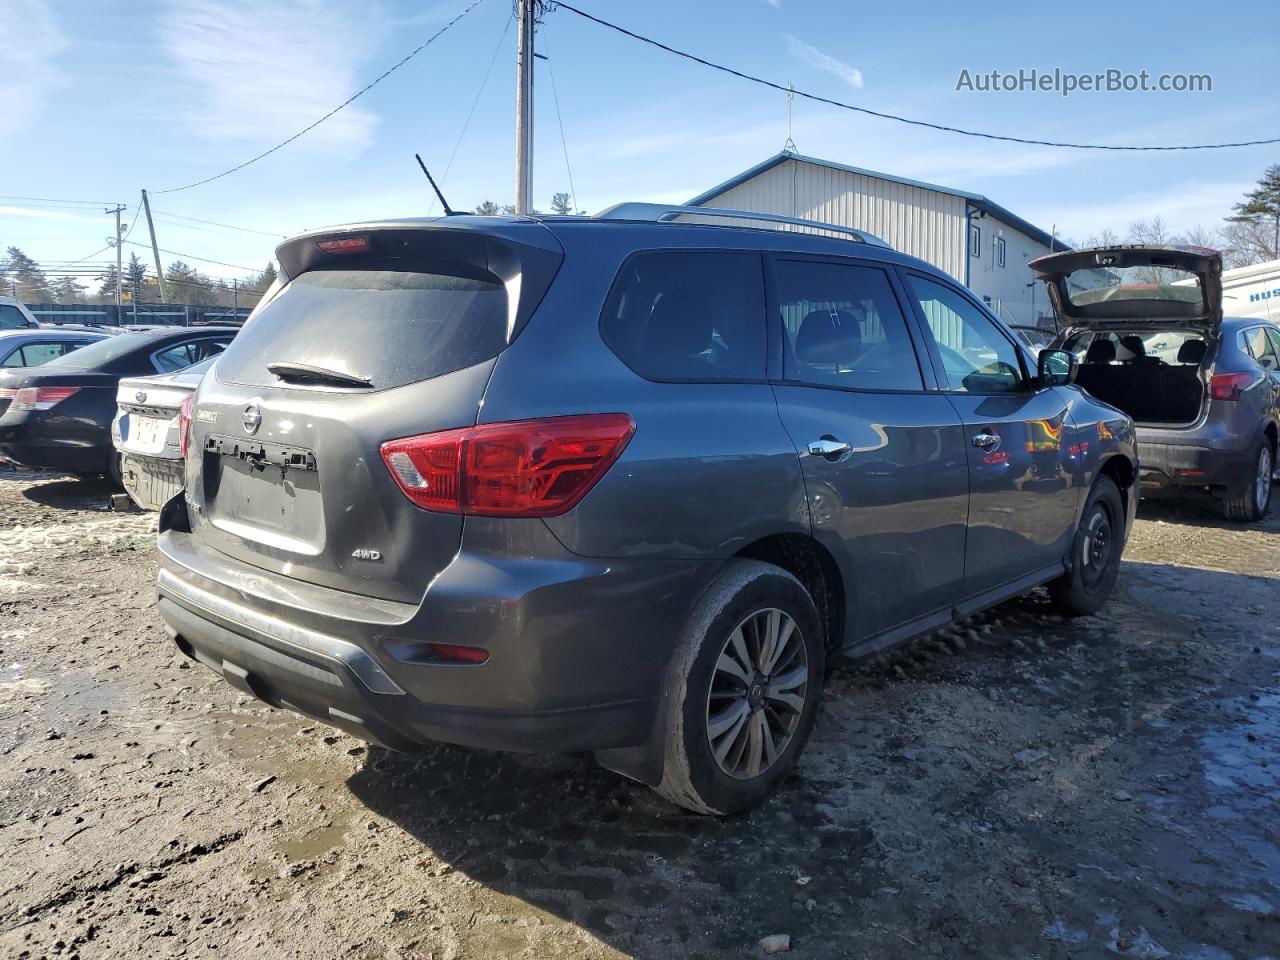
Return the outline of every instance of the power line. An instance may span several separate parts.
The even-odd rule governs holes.
[[[548,54],[547,64],[551,82],[553,97],[562,145],[574,212],[578,211],[578,207],[567,145],[561,113],[554,73],[553,63],[545,35],[543,43],[547,46]]]
[[[1280,138],[1221,143],[1166,145],[1106,145],[1053,141],[1000,135],[939,124],[882,112],[794,89],[772,81],[740,71],[668,45],[587,13],[569,4],[555,0],[553,9],[558,8],[566,10],[587,20],[674,55],[733,76],[786,93],[790,90],[794,95],[831,106],[905,124],[977,138],[1030,145],[1087,150],[1118,151],[1182,151],[1222,149],[1273,144],[1280,143]]]
[[[472,0],[465,8],[433,35],[403,58],[346,100],[311,124],[267,150],[247,160],[220,173],[192,183],[177,187],[152,191],[153,196],[182,191],[206,184],[234,173],[262,159],[298,139],[336,114],[401,67],[442,35],[478,5],[483,0]]]
[[[506,22],[504,29],[486,70],[485,74],[452,150],[441,180],[442,187],[447,184],[448,177],[456,156],[474,115],[475,111],[488,82],[497,58],[501,50],[515,17],[514,12]],[[427,212],[433,213],[437,198],[433,196]]]
[[[93,206],[116,205],[116,201],[98,201],[76,200],[7,195],[0,195],[0,200],[16,200],[55,204]]]
[[[255,273],[261,272],[256,268],[233,264],[170,250],[165,248],[157,248],[162,252],[188,260],[203,262]],[[124,243],[134,246],[150,249],[150,244],[141,243],[125,240]]]
[[[165,211],[154,210],[153,214],[158,217],[161,215],[165,217],[234,230],[277,238],[285,239],[286,235],[212,221],[172,213]]]

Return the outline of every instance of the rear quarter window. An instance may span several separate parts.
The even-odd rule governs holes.
[[[375,389],[391,388],[439,376],[493,358],[507,345],[508,297],[503,284],[476,276],[367,267],[355,269],[319,269],[300,274],[246,324],[218,364],[218,377],[227,382],[257,385],[280,384],[266,366],[274,361],[309,365],[369,379]]]
[[[648,379],[662,381],[712,381],[763,380],[765,376],[764,288],[761,256],[754,253],[731,253],[708,251],[655,251],[633,255],[623,266],[612,287],[599,322],[602,337],[615,354],[635,372]]]

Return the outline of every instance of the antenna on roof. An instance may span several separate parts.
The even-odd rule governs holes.
[[[429,172],[424,162],[419,154],[415,153],[415,158],[423,172],[440,201],[446,217],[456,215],[454,210],[450,208],[444,196]]]
[[[787,89],[787,137],[782,149],[783,153],[798,153],[797,147],[792,137],[792,115],[794,96],[794,91],[791,82],[788,80]]]

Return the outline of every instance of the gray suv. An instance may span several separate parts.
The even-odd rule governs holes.
[[[1137,423],[1143,497],[1207,492],[1217,497],[1227,518],[1245,521],[1263,520],[1270,502],[1280,428],[1280,326],[1254,318],[1223,317],[1220,253],[1205,247],[1126,245],[1077,250],[1040,257],[1030,265],[1045,283],[1062,331],[1059,342],[1079,360],[1078,383],[1096,397],[1129,413]]]
[[[627,204],[593,218],[460,216],[369,223],[302,234],[278,248],[283,285],[258,308],[183,412],[186,490],[161,511],[159,609],[177,646],[244,692],[396,749],[437,741],[505,750],[592,751],[602,765],[653,786],[672,801],[705,814],[738,811],[761,801],[792,768],[808,737],[832,657],[873,655],[1043,584],[1065,614],[1095,612],[1110,594],[1138,496],[1132,420],[1070,385],[1075,361],[1064,350],[1033,354],[966,290],[937,270],[858,232],[822,224],[827,235],[753,227],[754,213]]]

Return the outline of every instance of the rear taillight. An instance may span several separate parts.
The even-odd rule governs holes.
[[[189,450],[191,425],[194,402],[194,394],[188,394],[181,402],[178,415],[179,443],[180,455],[185,458]]]
[[[1252,384],[1255,378],[1251,373],[1228,373],[1213,375],[1210,382],[1210,394],[1213,399],[1233,401],[1239,400],[1244,390]]]
[[[480,516],[541,517],[559,515],[573,508],[617,459],[635,431],[635,423],[627,414],[594,414],[486,424],[385,442],[380,453],[395,481],[410,500],[427,510]]]
[[[0,399],[8,399],[12,400],[15,396],[17,392],[17,388],[0,388]]]
[[[48,410],[79,391],[80,387],[60,386],[48,386],[19,388],[13,396],[13,405],[15,409],[24,410]]]

